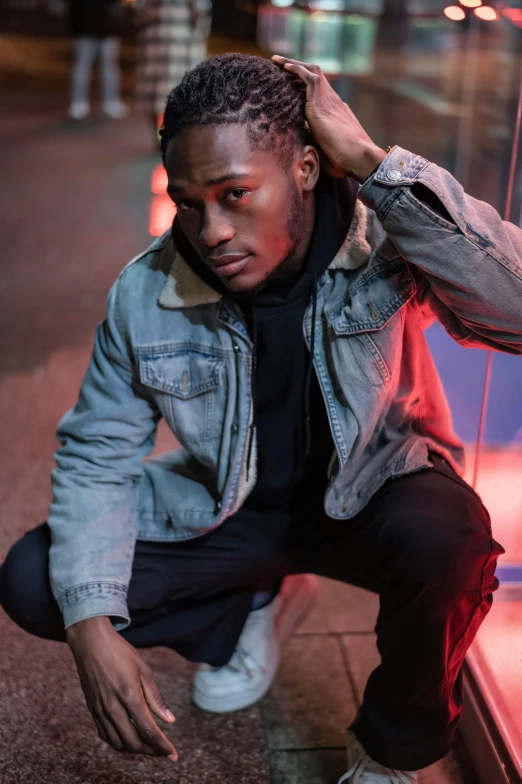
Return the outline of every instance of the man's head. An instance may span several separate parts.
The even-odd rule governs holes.
[[[308,143],[304,109],[305,100],[304,85],[270,61],[256,57],[232,54],[213,57],[190,71],[168,97],[162,132],[162,153],[169,180],[168,192],[177,206],[180,226],[201,258],[230,290],[238,294],[259,291],[273,278],[296,270],[303,261],[313,229],[314,211],[313,191],[319,175],[319,159],[315,148]]]

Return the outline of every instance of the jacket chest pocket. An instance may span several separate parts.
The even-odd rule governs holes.
[[[213,461],[214,453],[221,434],[220,430],[225,404],[225,359],[209,349],[181,346],[177,348],[163,351],[155,350],[141,352],[139,361],[140,379],[145,386],[152,390],[159,409],[180,443],[204,462]]]
[[[372,386],[386,386],[399,367],[401,363],[404,307],[414,295],[416,288],[415,282],[405,262],[401,261],[373,272],[368,271],[362,276],[362,280],[351,287],[343,302],[326,314],[331,328],[331,348],[334,366],[339,367],[342,374],[359,373],[369,380]]]

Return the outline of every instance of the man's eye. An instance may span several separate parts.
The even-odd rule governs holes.
[[[230,191],[229,192],[226,197],[226,200],[232,203],[234,203],[238,201],[250,192],[245,189],[237,188]]]
[[[176,202],[177,209],[180,211],[186,211],[194,208],[195,205],[194,202],[186,201],[180,201]]]

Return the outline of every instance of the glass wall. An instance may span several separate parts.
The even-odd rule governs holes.
[[[264,49],[320,65],[378,145],[397,144],[418,153],[452,171],[470,195],[490,203],[505,218],[522,227],[522,143],[517,122],[522,68],[522,10],[520,2],[500,2],[420,0],[374,0],[362,2],[355,0],[272,0],[259,11],[258,42]],[[462,348],[436,323],[427,331],[429,345],[439,370],[451,407],[456,430],[466,445],[468,480],[475,485],[491,514],[495,538],[507,549],[497,569],[503,585],[468,657],[468,675],[479,685],[483,701],[496,726],[497,738],[509,753],[512,778],[485,778],[491,784],[502,781],[522,781],[522,497],[522,357]]]

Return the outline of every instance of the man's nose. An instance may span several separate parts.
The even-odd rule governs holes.
[[[234,236],[234,232],[233,228],[223,217],[218,214],[208,212],[204,215],[198,239],[200,244],[209,247],[216,247],[224,242],[231,240]]]

